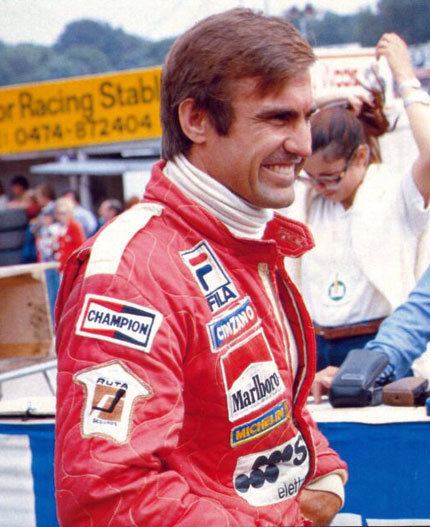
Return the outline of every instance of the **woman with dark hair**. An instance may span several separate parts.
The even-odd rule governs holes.
[[[429,217],[430,177],[430,97],[422,90],[414,74],[406,44],[396,34],[384,34],[376,48],[377,57],[385,56],[400,90],[413,136],[418,149],[418,157],[407,174],[398,174],[387,165],[379,163],[379,153],[374,140],[388,130],[389,124],[382,111],[382,97],[375,92],[372,103],[363,102],[358,115],[343,105],[326,107],[317,112],[311,119],[313,153],[306,162],[296,189],[296,202],[287,210],[290,217],[303,220],[310,226],[315,239],[315,248],[295,263],[291,260],[285,264],[299,284],[315,324],[318,349],[318,369],[331,365],[340,365],[351,348],[362,348],[375,334],[381,321],[403,301],[429,263],[427,244],[423,244]]]

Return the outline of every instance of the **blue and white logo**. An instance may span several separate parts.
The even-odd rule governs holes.
[[[212,312],[216,312],[235,301],[239,296],[236,288],[210,246],[207,241],[202,241],[189,251],[180,252],[180,255],[195,279],[201,291],[204,295]]]
[[[248,297],[236,308],[226,313],[221,317],[210,322],[207,326],[210,338],[212,352],[218,352],[220,348],[235,341],[238,337],[244,334],[256,325],[258,321],[255,311],[252,306]]]

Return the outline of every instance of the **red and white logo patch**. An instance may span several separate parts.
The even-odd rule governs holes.
[[[286,390],[263,331],[259,330],[241,342],[220,358],[223,378],[226,392],[229,420],[233,422],[265,406],[279,397]]]
[[[117,361],[113,361],[99,366],[92,367],[75,374],[74,381],[85,386],[86,391],[82,419],[82,433],[83,437],[99,436],[111,438],[120,443],[125,442],[129,435],[132,419],[132,412],[135,402],[140,398],[149,398],[152,394],[151,388],[137,377],[134,373]]]
[[[155,336],[163,319],[162,315],[158,311],[129,302],[99,295],[87,294],[77,323],[76,334],[125,346],[149,353]]]

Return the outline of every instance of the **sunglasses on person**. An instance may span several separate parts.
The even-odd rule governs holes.
[[[328,175],[319,176],[319,177],[314,176],[307,172],[308,171],[303,170],[301,174],[297,176],[297,179],[303,182],[308,185],[313,186],[321,185],[327,189],[333,189],[337,188],[345,176],[349,166],[349,162],[346,162],[345,166],[340,172]]]

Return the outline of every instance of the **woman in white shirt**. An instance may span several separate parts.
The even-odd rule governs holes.
[[[330,365],[340,365],[350,349],[363,347],[375,334],[381,321],[393,311],[406,297],[429,262],[428,250],[423,250],[429,215],[428,203],[430,195],[430,97],[422,90],[414,74],[406,44],[396,34],[384,34],[376,46],[377,57],[385,55],[401,93],[413,136],[418,149],[418,157],[406,175],[396,174],[385,165],[374,163],[368,137],[384,133],[389,125],[377,107],[364,103],[358,116],[344,107],[331,107],[320,110],[311,119],[313,147],[313,154],[307,161],[297,184],[296,201],[287,213],[292,218],[300,219],[309,225],[315,237],[316,247],[297,262],[287,261],[286,266],[300,287],[316,326],[318,353],[318,369]]]

